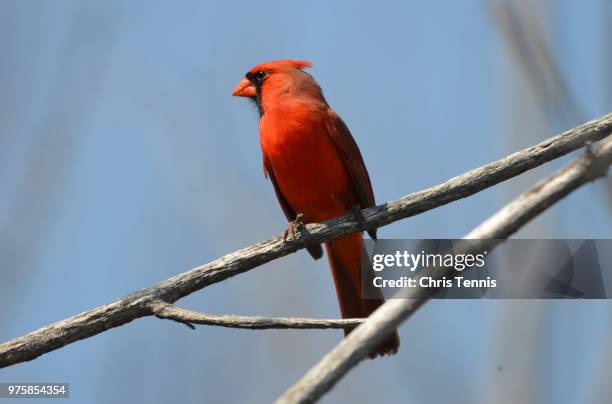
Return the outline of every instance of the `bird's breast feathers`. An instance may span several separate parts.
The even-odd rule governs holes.
[[[343,160],[329,135],[325,118],[311,111],[300,110],[294,113],[277,114],[272,111],[266,113],[260,123],[260,137],[262,150],[268,161],[281,191],[290,204],[295,207],[296,211],[305,214],[315,221],[325,220],[343,214],[351,203],[355,203],[355,197],[352,187],[350,176]]]

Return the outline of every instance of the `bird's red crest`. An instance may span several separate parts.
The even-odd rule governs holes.
[[[275,70],[285,68],[295,68],[300,70],[311,67],[312,63],[308,61],[302,60],[277,60],[275,61],[271,61],[265,62],[253,67],[250,72],[254,73],[258,71]]]

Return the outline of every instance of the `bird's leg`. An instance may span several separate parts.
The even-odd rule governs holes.
[[[303,220],[304,215],[302,213],[298,213],[295,219],[289,222],[287,228],[282,232],[282,237],[285,241],[290,237],[293,242],[296,238],[296,232],[301,229],[305,227]]]
[[[360,208],[357,206],[353,205],[352,207],[351,205],[351,210],[357,221],[360,225],[362,227],[363,227],[365,223],[365,219],[362,213]]]
[[[373,240],[377,240],[376,231],[376,227],[373,227],[365,228],[366,224],[365,223],[365,218],[362,213],[361,209],[357,206],[353,205],[350,209],[359,224],[361,229],[365,229]]]

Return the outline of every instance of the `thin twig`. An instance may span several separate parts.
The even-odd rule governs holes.
[[[497,161],[470,171],[431,188],[362,211],[363,220],[357,221],[352,214],[323,223],[309,224],[300,229],[295,240],[287,241],[277,237],[240,250],[201,266],[163,281],[154,286],[129,295],[102,306],[52,324],[0,345],[0,368],[27,361],[76,341],[90,337],[111,328],[120,326],[143,316],[156,315],[150,307],[154,302],[161,301],[172,303],[207,286],[247,271],[270,261],[289,254],[310,245],[320,243],[366,229],[377,228],[469,196],[579,148],[590,142],[600,140],[612,131],[612,114],[608,114]]]
[[[191,328],[195,328],[193,324],[220,326],[232,328],[253,329],[349,329],[354,328],[365,321],[365,319],[317,319],[293,317],[273,317],[251,316],[223,315],[213,315],[206,313],[192,311],[180,308],[174,305],[161,301],[152,304],[152,308],[155,314],[159,318],[173,320],[186,325]]]
[[[407,288],[402,290],[378,309],[361,325],[326,355],[297,382],[277,400],[278,404],[315,402],[349,371],[361,361],[404,321],[410,316],[436,292],[436,288]],[[547,178],[539,182],[529,190],[518,197],[465,236],[464,239],[493,239],[501,242],[543,211],[584,184],[605,175],[609,166],[612,162],[612,135],[595,148],[588,147],[585,154]],[[452,271],[439,268],[427,268],[418,276],[439,279],[445,276],[452,276]],[[462,253],[479,253],[478,247],[468,246]],[[489,244],[487,250],[494,248],[494,244]]]

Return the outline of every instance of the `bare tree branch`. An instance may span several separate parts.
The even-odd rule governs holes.
[[[155,314],[159,318],[173,320],[186,325],[191,328],[195,328],[193,324],[222,326],[232,328],[255,329],[347,329],[354,328],[366,320],[359,318],[353,319],[317,319],[293,317],[284,318],[278,317],[245,316],[229,315],[214,315],[182,309],[174,305],[160,301],[151,305]]]
[[[431,188],[362,211],[363,220],[359,221],[350,215],[322,223],[310,224],[299,231],[295,240],[287,241],[277,237],[240,250],[161,282],[154,286],[134,293],[107,304],[55,323],[0,345],[0,368],[32,359],[71,343],[97,334],[144,316],[156,315],[155,310],[159,310],[159,301],[170,303],[212,284],[247,271],[270,261],[289,254],[310,245],[326,241],[370,228],[382,226],[435,208],[471,195],[506,180],[604,137],[612,131],[612,113],[579,126],[535,145],[494,162],[470,171]]]
[[[374,349],[392,332],[434,294],[440,288],[406,288],[397,293],[392,300],[386,302],[323,358],[277,400],[278,404],[315,402],[351,369],[367,356]],[[500,243],[547,208],[584,184],[605,175],[612,160],[612,135],[595,148],[587,147],[586,153],[552,175],[533,186],[465,236],[464,239],[492,239],[496,243]],[[436,279],[453,276],[452,268],[428,268],[419,274],[418,278],[429,277]],[[461,253],[481,253],[478,246],[467,246]],[[488,244],[487,250],[494,248],[494,244]]]

